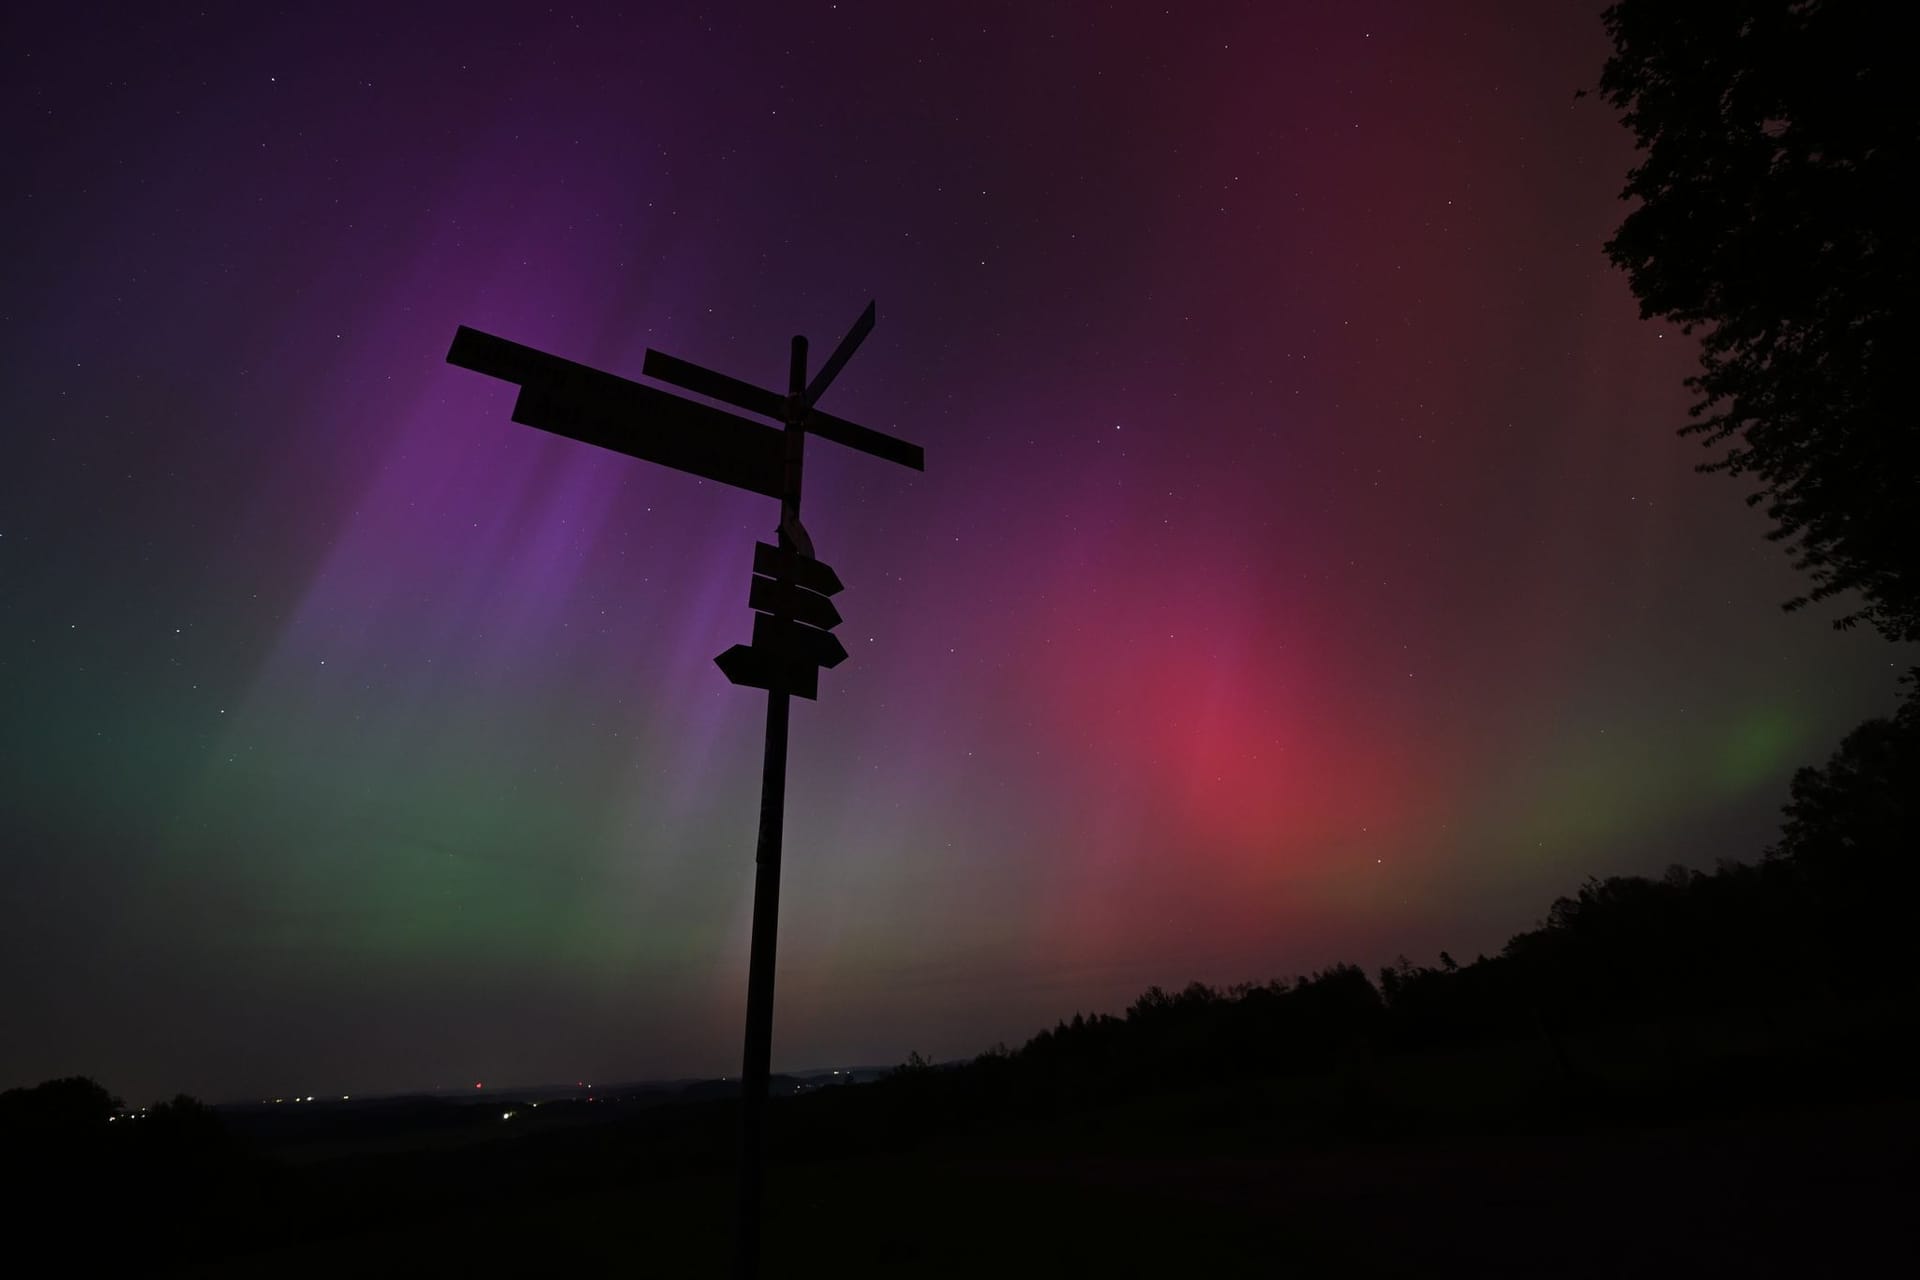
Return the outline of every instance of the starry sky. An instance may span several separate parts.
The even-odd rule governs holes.
[[[821,441],[808,450],[806,526],[842,579],[848,661],[794,711],[774,1068],[964,1056],[1158,985],[1269,979],[1333,963],[1493,951],[1584,878],[1760,854],[1792,773],[1891,702],[1908,655],[1777,605],[1800,587],[1736,483],[1691,473],[1685,336],[1645,321],[1599,247],[1618,220],[1631,142],[1590,87],[1607,52],[1594,3],[501,5],[456,5],[22,6],[0,22],[4,377],[0,382],[0,954],[9,992],[0,1086],[82,1072],[137,1100],[735,1073],[743,1008],[764,696],[728,685],[711,658],[748,637],[751,544],[772,534],[776,503],[510,423],[513,388],[444,363],[461,323],[635,378],[649,346],[778,388],[794,332],[824,354],[871,297],[880,323],[821,407],[926,446],[924,476]]]

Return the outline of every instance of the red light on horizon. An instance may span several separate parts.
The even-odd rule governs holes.
[[[474,1087],[477,1089],[481,1089],[483,1086],[482,1082],[476,1082]]]

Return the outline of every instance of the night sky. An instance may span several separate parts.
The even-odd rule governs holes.
[[[824,355],[871,296],[880,324],[821,407],[926,446],[924,476],[823,442],[810,447],[805,523],[844,581],[846,662],[794,711],[774,1069],[970,1055],[1082,1010],[1117,1010],[1147,985],[1262,980],[1332,964],[1492,952],[1585,878],[1760,854],[1792,773],[1893,700],[1901,653],[1777,604],[1803,587],[1734,482],[1692,474],[1698,446],[1678,439],[1693,348],[1638,312],[1600,246],[1617,222],[1631,142],[1591,87],[1607,51],[1595,4],[1367,5],[996,5],[318,6],[18,6],[0,24],[5,259],[0,259],[0,966],[7,989],[0,1086],[83,1072],[136,1101],[182,1089],[210,1099],[737,1072],[765,697],[727,684],[711,658],[747,637],[752,542],[771,537],[777,504],[510,423],[513,388],[444,362],[459,323],[637,378],[647,346],[779,387],[794,332]]]

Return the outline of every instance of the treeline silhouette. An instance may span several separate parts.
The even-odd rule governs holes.
[[[1394,1118],[1366,1085],[1377,1065],[1396,1056],[1498,1043],[1535,1045],[1557,1078],[1556,1102],[1595,1108],[1598,1119],[1618,1119],[1606,1104],[1645,1102],[1611,1096],[1570,1045],[1573,1036],[1635,1026],[1661,1028],[1667,1044],[1718,1015],[1763,1013],[1775,1032],[1769,1073],[1753,1062],[1715,1085],[1723,1101],[1776,1087],[1778,1071],[1844,1074],[1860,1086],[1906,1080],[1916,981],[1909,942],[1920,847],[1920,677],[1895,715],[1854,729],[1825,766],[1802,768],[1793,780],[1780,839],[1756,865],[1725,860],[1711,873],[1675,866],[1659,879],[1631,876],[1591,878],[1573,895],[1556,900],[1536,928],[1515,935],[1498,954],[1460,964],[1444,951],[1431,966],[1402,959],[1370,978],[1360,967],[1345,963],[1299,978],[1220,989],[1195,982],[1176,992],[1151,987],[1120,1016],[1076,1014],[1010,1052],[1002,1047],[962,1065],[939,1068],[916,1057],[881,1083],[923,1121],[966,1126],[983,1116],[1099,1105],[1174,1089],[1336,1073],[1347,1081],[1333,1127],[1365,1133]],[[1819,1022],[1838,1008],[1858,1011],[1849,1041],[1798,1044],[1810,1061],[1787,1060],[1798,1017]],[[1515,1123],[1539,1122],[1538,1110]]]
[[[186,1094],[132,1111],[90,1077],[69,1077],[0,1092],[0,1167],[14,1221],[11,1256],[39,1257],[36,1247],[57,1250],[67,1265],[111,1257],[156,1260],[214,1251],[226,1236],[225,1212],[271,1181],[271,1170],[230,1133],[215,1111]]]
[[[1904,935],[1864,925],[1865,913],[1888,914],[1873,887],[1782,856],[1754,865],[1727,863],[1711,874],[1675,867],[1660,879],[1625,876],[1589,880],[1575,895],[1557,900],[1540,927],[1514,936],[1500,953],[1460,964],[1444,952],[1434,966],[1401,961],[1370,976],[1347,963],[1289,980],[1218,988],[1195,982],[1175,992],[1151,987],[1120,1016],[1075,1014],[1014,1050],[997,1049],[960,1066],[937,1067],[917,1057],[879,1084],[907,1096],[923,1122],[960,1128],[987,1116],[1095,1107],[1174,1090],[1284,1078],[1338,1075],[1351,1087],[1337,1099],[1340,1112],[1324,1116],[1328,1133],[1365,1134],[1407,1121],[1366,1087],[1381,1066],[1399,1057],[1474,1045],[1531,1043],[1539,1049],[1556,1102],[1593,1106],[1596,1120],[1616,1120],[1609,1097],[1571,1042],[1576,1035],[1626,1026],[1682,1028],[1716,1014],[1857,1006],[1911,995],[1912,977],[1900,958]],[[1513,1114],[1518,1100],[1507,1098],[1500,1115],[1521,1128],[1566,1112]],[[1774,1087],[1757,1076],[1723,1081],[1722,1101],[1741,1096],[1744,1085]],[[1911,1038],[1911,1023],[1874,1022],[1869,1034]],[[1906,1072],[1903,1053],[1879,1061],[1876,1070]]]

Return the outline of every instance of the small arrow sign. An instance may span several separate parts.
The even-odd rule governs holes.
[[[785,691],[796,696],[817,700],[819,667],[803,662],[783,662],[776,656],[764,650],[745,645],[734,645],[716,658],[715,662],[734,685],[771,690],[784,687]]]
[[[753,647],[820,667],[833,668],[847,659],[848,653],[839,640],[827,632],[763,613],[755,613]]]
[[[760,612],[788,618],[828,632],[841,623],[842,617],[831,601],[824,596],[803,589],[790,582],[755,576],[750,583],[749,608]]]
[[[755,543],[753,572],[758,575],[790,581],[807,590],[823,596],[833,596],[845,589],[831,566],[772,544]]]

